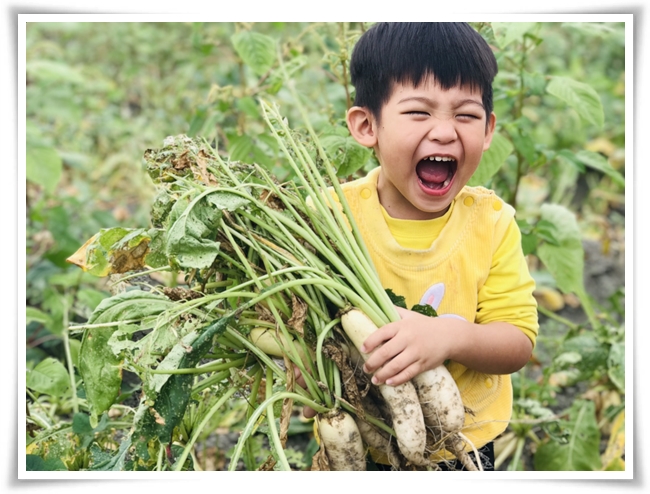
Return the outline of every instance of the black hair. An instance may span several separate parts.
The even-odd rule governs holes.
[[[490,47],[480,34],[467,23],[437,22],[415,23],[396,22],[375,24],[361,36],[354,48],[350,63],[351,81],[356,91],[354,105],[366,108],[379,120],[382,106],[390,99],[394,83],[411,83],[416,87],[428,76],[432,75],[443,89],[466,85],[482,92],[482,102],[488,117],[493,108],[493,97],[492,82],[498,70],[496,59]]]

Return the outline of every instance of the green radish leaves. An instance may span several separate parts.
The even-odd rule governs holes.
[[[583,334],[571,338],[565,341],[561,348],[562,353],[555,360],[562,360],[565,355],[572,354],[578,357],[571,363],[571,367],[575,368],[579,373],[578,379],[586,379],[595,374],[597,370],[606,368],[609,351],[593,334]]]
[[[139,321],[147,317],[154,316],[174,305],[169,299],[156,294],[139,290],[131,290],[113,296],[102,301],[97,307],[90,318],[88,324],[110,323],[116,321],[124,322],[131,321]]]
[[[212,264],[218,253],[220,243],[213,239],[213,232],[218,224],[220,217],[220,212],[204,199],[206,194],[202,194],[189,203],[186,208],[181,200],[177,201],[170,215],[173,222],[167,233],[166,244],[166,255],[180,266],[184,268],[207,268]]]
[[[112,455],[100,450],[98,444],[93,444],[90,449],[90,452],[93,458],[91,471],[124,471],[127,463],[127,459],[130,447],[131,447],[131,438],[127,436],[121,443],[117,452]]]
[[[425,304],[414,304],[410,310],[429,317],[436,317],[438,316],[437,312],[431,305]],[[389,289],[385,290],[389,297],[391,301],[395,306],[400,307],[406,309],[407,307],[405,297],[395,294],[393,290]]]
[[[169,443],[174,428],[180,423],[190,399],[192,385],[195,377],[191,374],[157,374],[152,386],[145,390],[147,398],[142,403],[136,417],[136,436],[143,440],[157,438],[163,443]],[[215,321],[201,330],[199,334],[193,332],[171,350],[159,367],[168,370],[190,368],[196,366],[212,346],[213,338],[224,333],[228,325],[234,319],[234,313]]]
[[[128,321],[139,321],[147,317],[155,316],[168,308],[172,302],[160,296],[138,290],[131,290],[103,300],[95,310],[87,324],[95,326],[87,329],[84,335],[79,353],[79,370],[83,379],[92,418],[96,421],[99,415],[110,408],[119,395],[122,381],[122,370],[123,360],[120,355],[116,355],[110,343],[113,333],[121,325],[109,324],[120,320],[122,325]]]
[[[180,266],[184,268],[196,268],[201,269],[210,267],[218,255],[220,243],[213,238],[224,210],[233,211],[249,203],[246,198],[225,192],[209,190],[195,197],[183,210],[183,202],[177,201],[170,215],[174,221],[167,234],[166,243],[166,255]]]
[[[522,247],[525,254],[533,253],[541,260],[546,270],[550,273],[557,288],[565,293],[573,293],[578,296],[588,316],[596,328],[595,316],[590,299],[584,285],[584,249],[582,243],[582,235],[575,214],[563,205],[546,203],[541,205],[539,218],[534,225],[525,220],[517,220],[522,233]]]
[[[386,293],[387,293],[389,298],[394,305],[403,308],[407,308],[406,304],[405,297],[395,294],[393,290],[389,289],[385,289]]]
[[[411,311],[419,313],[429,317],[436,317],[438,316],[437,312],[431,305],[425,304],[415,304],[411,309]]]

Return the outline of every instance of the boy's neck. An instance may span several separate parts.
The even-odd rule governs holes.
[[[440,211],[435,211],[429,212],[420,210],[415,207],[403,196],[385,180],[380,169],[377,185],[378,200],[389,216],[395,219],[412,220],[429,220],[441,217],[449,210],[450,204]]]

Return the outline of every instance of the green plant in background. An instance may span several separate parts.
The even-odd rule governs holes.
[[[139,383],[115,382],[112,394],[89,397],[78,371],[86,366],[85,375],[102,374],[95,361],[79,361],[80,338],[90,324],[105,324],[107,315],[97,306],[118,286],[72,268],[64,261],[89,237],[104,228],[123,228],[121,236],[105,244],[94,261],[97,275],[113,263],[117,254],[160,242],[149,223],[170,209],[169,198],[158,194],[140,159],[146,149],[158,147],[164,136],[182,134],[207,139],[225,159],[259,164],[282,181],[294,178],[294,172],[283,165],[283,154],[264,121],[257,100],[262,95],[278,101],[289,121],[300,121],[294,100],[279,69],[280,59],[307,108],[308,118],[342,179],[351,178],[377,164],[370,151],[359,146],[348,134],[343,117],[353,97],[346,66],[352,47],[365,26],[353,23],[169,24],[163,29],[156,23],[35,24],[27,29],[27,118],[28,240],[27,291],[28,447],[29,469],[109,469],[160,468],[165,458],[139,445],[138,456],[151,458],[138,467],[128,455],[129,443],[121,442],[133,421]],[[540,377],[528,366],[515,376],[517,402],[498,462],[511,469],[566,470],[620,469],[624,413],[624,313],[620,310],[623,290],[609,300],[611,306],[600,306],[586,291],[583,280],[584,259],[583,238],[596,237],[608,246],[612,230],[625,226],[620,206],[624,190],[624,24],[590,23],[474,23],[495,49],[500,69],[494,89],[499,130],[473,182],[492,188],[516,206],[524,243],[539,285],[577,296],[588,320],[578,325],[540,307],[548,320],[540,330],[540,350],[549,353]],[[208,385],[196,388],[174,436],[198,444],[222,421],[241,429],[246,420],[226,421],[223,403],[238,411],[242,400],[211,394]],[[122,313],[122,320],[146,318],[148,326],[121,325],[105,343],[107,363],[115,351],[138,347],[137,330],[155,327],[155,313]],[[582,383],[591,393],[587,400],[559,410],[555,399],[564,387]],[[178,280],[166,270],[166,259],[147,258],[157,280],[172,290]],[[246,442],[245,468],[251,469],[270,453],[261,443]],[[166,455],[185,458],[182,468],[200,469],[201,459],[178,443]],[[524,448],[536,449],[534,466],[522,464]],[[604,454],[597,454],[601,433],[611,438]],[[91,420],[89,401],[105,403]],[[130,282],[126,273],[113,273],[110,279]],[[581,463],[556,460],[579,453]],[[163,353],[172,342],[162,340],[155,343]],[[179,338],[192,329],[180,326]]]
[[[476,26],[495,46],[500,69],[495,86],[495,107],[501,130],[495,147],[486,154],[486,166],[475,178],[474,183],[495,188],[517,208],[524,252],[538,260],[542,269],[538,274],[538,286],[550,286],[563,294],[576,294],[589,322],[581,326],[559,318],[542,304],[539,311],[569,328],[550,365],[545,368],[541,386],[529,383],[520,370],[520,400],[515,407],[516,418],[504,440],[501,461],[514,453],[509,469],[525,469],[520,460],[525,441],[531,441],[537,449],[534,468],[538,470],[598,470],[602,468],[621,469],[620,454],[608,463],[597,454],[600,436],[592,401],[580,409],[580,420],[574,420],[575,405],[569,411],[568,422],[561,420],[547,407],[559,389],[551,384],[552,378],[571,369],[577,376],[562,383],[565,387],[578,381],[596,384],[594,389],[606,394],[613,391],[615,406],[600,428],[609,428],[622,409],[618,397],[626,393],[622,379],[624,363],[624,326],[619,319],[607,321],[607,308],[599,312],[584,285],[584,239],[591,203],[576,211],[576,195],[580,194],[580,181],[588,180],[594,191],[614,196],[624,191],[621,155],[614,150],[624,147],[623,109],[616,95],[622,94],[622,57],[603,65],[596,55],[589,54],[587,63],[575,45],[587,41],[603,49],[607,55],[625,42],[621,24],[568,24],[548,35],[550,26],[542,23],[493,23]],[[588,78],[585,69],[591,62],[601,67],[596,77]],[[568,54],[568,64],[553,53]],[[620,425],[613,435],[618,440],[623,431]],[[532,431],[539,429],[543,425],[541,439]],[[569,458],[580,458],[584,463],[568,462]],[[608,207],[602,214],[612,214]],[[564,432],[553,431],[549,425]]]

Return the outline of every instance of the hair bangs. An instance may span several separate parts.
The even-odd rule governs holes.
[[[483,38],[467,23],[437,23],[386,23],[376,24],[365,33],[356,45],[352,56],[350,68],[352,82],[356,89],[355,104],[366,107],[379,119],[381,107],[389,100],[395,83],[410,83],[417,87],[431,76],[444,90],[461,85],[482,92],[483,105],[487,113],[492,112],[492,82],[498,70],[494,54]]]

